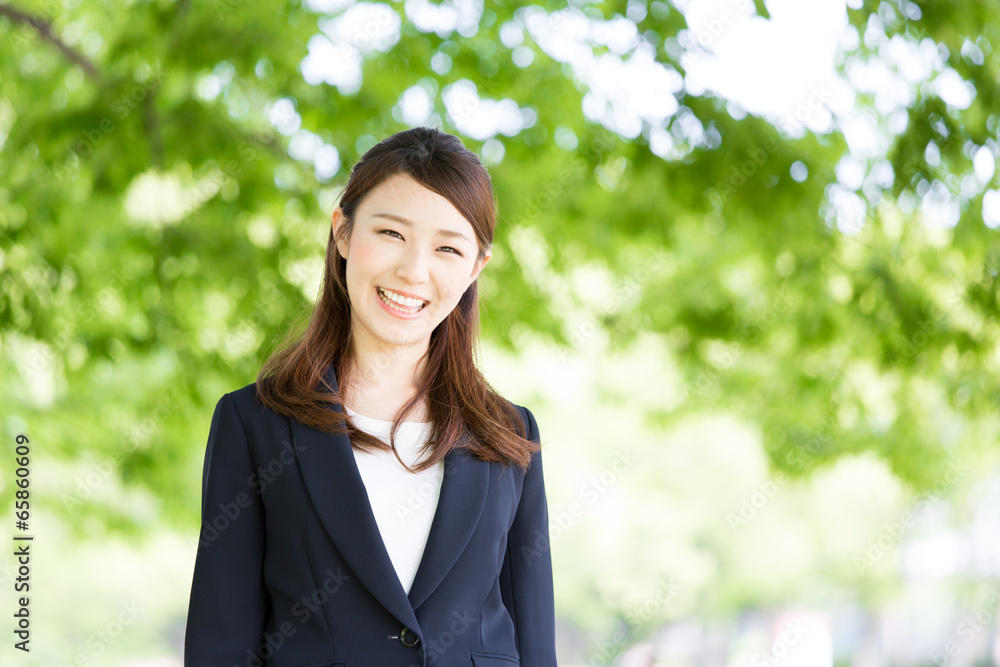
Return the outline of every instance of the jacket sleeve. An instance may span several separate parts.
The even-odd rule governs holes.
[[[250,457],[245,433],[232,399],[227,393],[218,402],[212,420],[206,450],[203,474],[200,536],[197,548],[185,634],[184,667],[216,667],[223,665],[244,664],[260,647],[264,635],[268,603],[262,572],[264,545],[264,511],[255,481],[255,470]]]
[[[556,667],[554,595],[546,494],[544,484],[541,451],[534,453],[529,467],[525,474],[521,496],[508,537],[507,549],[500,577],[501,596],[515,625],[517,647],[521,667]],[[528,439],[540,444],[538,428],[532,413],[525,407],[529,428]]]

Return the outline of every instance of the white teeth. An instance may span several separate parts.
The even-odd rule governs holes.
[[[404,297],[384,288],[379,288],[382,294],[389,299],[407,308],[412,308],[423,305],[425,301],[408,297]]]
[[[383,288],[379,287],[377,291],[384,302],[391,307],[396,308],[402,312],[414,313],[420,310],[425,303],[423,300],[415,299],[399,295]]]

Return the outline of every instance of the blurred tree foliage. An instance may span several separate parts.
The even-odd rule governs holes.
[[[495,260],[484,274],[484,336],[511,347],[526,330],[568,347],[580,344],[580,328],[563,313],[582,312],[622,348],[641,331],[656,331],[683,371],[683,388],[649,416],[662,425],[692,410],[725,407],[760,425],[774,468],[800,476],[846,453],[873,449],[915,489],[932,487],[952,456],[972,460],[996,439],[999,244],[982,219],[982,190],[965,194],[957,226],[934,229],[921,224],[916,204],[937,181],[957,196],[979,146],[996,148],[1000,86],[1000,6],[992,3],[872,2],[847,12],[861,39],[847,59],[879,58],[878,44],[893,35],[946,48],[946,64],[976,88],[973,102],[964,110],[947,105],[929,86],[919,86],[905,126],[890,142],[891,178],[863,191],[864,225],[856,235],[843,234],[834,224],[829,189],[848,146],[841,131],[794,136],[759,117],[737,114],[718,96],[677,93],[680,108],[668,123],[677,156],[654,155],[646,133],[630,140],[588,119],[581,110],[588,86],[523,33],[532,60],[517,66],[500,32],[525,18],[520,3],[486,3],[475,31],[421,31],[407,15],[408,2],[383,5],[400,21],[399,40],[371,47],[364,56],[360,89],[305,82],[301,64],[327,15],[300,5],[238,0],[87,3],[0,2],[0,327],[6,436],[26,430],[49,457],[80,466],[78,482],[42,497],[82,528],[128,530],[163,519],[188,527],[198,514],[199,476],[210,408],[221,394],[252,381],[261,359],[314,298],[331,212],[351,166],[375,141],[406,127],[398,105],[404,90],[422,86],[445,130],[459,134],[441,96],[447,84],[468,79],[483,100],[511,99],[536,113],[534,125],[508,136],[463,141],[486,156],[502,143],[503,159],[491,161],[502,218]],[[541,5],[545,12],[581,11],[597,23],[628,15],[661,62],[683,73],[677,37],[685,31],[684,15],[671,4],[636,1]],[[606,270],[618,287],[611,307],[596,306],[572,286],[582,266]],[[330,175],[294,139],[298,126],[319,136],[339,170]],[[692,119],[719,141],[685,143]],[[110,503],[112,487],[133,495],[128,507]],[[874,95],[859,94],[856,108],[876,113]],[[808,168],[802,183],[789,175],[796,161]],[[75,513],[80,502],[102,511]],[[754,173],[738,175],[749,157]]]

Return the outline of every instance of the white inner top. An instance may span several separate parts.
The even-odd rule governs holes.
[[[391,451],[370,454],[354,449],[357,466],[365,485],[371,507],[384,544],[404,591],[408,594],[424,551],[439,498],[444,468],[443,460],[425,471],[411,473],[401,466]],[[412,467],[419,460],[419,449],[430,439],[433,422],[403,422],[397,431],[395,444],[401,459]],[[392,422],[374,419],[360,414],[344,406],[356,427],[388,443]]]

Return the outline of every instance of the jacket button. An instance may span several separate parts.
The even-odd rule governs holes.
[[[411,647],[416,646],[420,639],[414,632],[407,627],[404,626],[399,634],[399,639],[402,644],[407,647]]]

